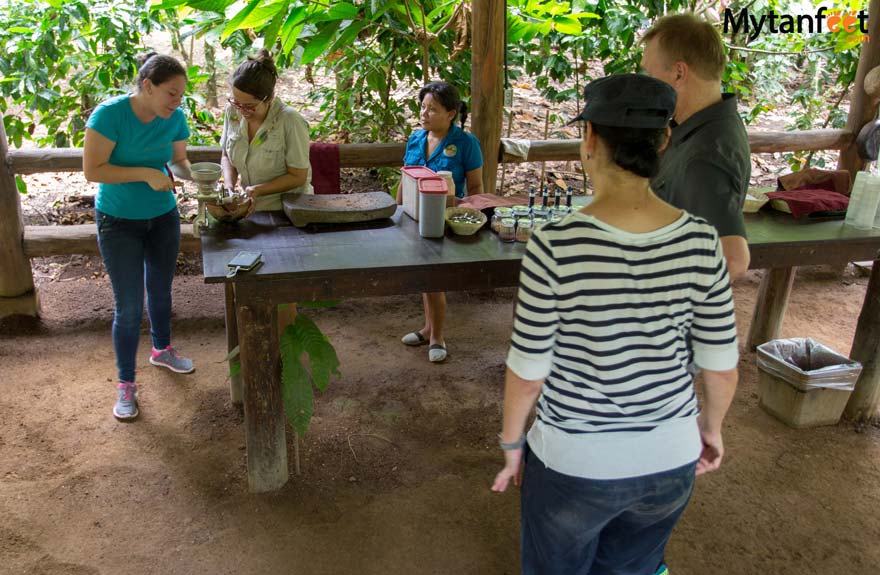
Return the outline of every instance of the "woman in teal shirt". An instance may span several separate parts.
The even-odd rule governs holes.
[[[114,416],[123,422],[138,417],[137,388],[135,381],[136,357],[146,289],[152,341],[150,363],[182,374],[194,371],[192,361],[182,356],[170,345],[171,289],[180,242],[180,220],[169,170],[179,177],[190,179],[190,167],[186,155],[186,141],[190,134],[180,104],[187,82],[185,70],[177,60],[168,56],[150,54],[143,61],[138,73],[136,91],[101,103],[89,116],[84,142],[83,167],[86,180],[100,183],[95,205],[99,248],[113,288],[115,305],[112,333],[118,371],[117,400],[113,410]]]
[[[451,171],[456,188],[455,195],[459,198],[482,193],[482,157],[479,142],[475,137],[453,123],[459,115],[462,127],[467,117],[466,105],[460,100],[457,89],[448,83],[437,81],[428,84],[419,91],[421,129],[414,132],[408,140],[404,158],[404,166],[424,166],[436,172]],[[446,307],[445,292],[423,294],[423,303],[425,314],[425,326],[421,329],[407,334],[401,339],[404,344],[414,346],[429,344],[429,362],[441,362],[446,359],[447,353],[443,332]],[[401,201],[401,192],[398,188],[398,201]]]

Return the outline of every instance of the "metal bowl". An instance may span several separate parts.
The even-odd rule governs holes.
[[[191,173],[194,181],[201,183],[213,183],[219,180],[222,174],[222,168],[220,164],[212,162],[199,162],[191,165]]]

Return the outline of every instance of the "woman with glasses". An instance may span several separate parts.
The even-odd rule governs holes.
[[[465,132],[463,128],[467,115],[466,105],[460,100],[458,90],[447,82],[437,81],[426,85],[419,92],[421,130],[415,131],[408,140],[404,158],[404,166],[424,166],[436,172],[451,171],[455,186],[456,198],[482,193],[482,157],[479,141],[471,134]],[[446,360],[447,352],[443,332],[446,307],[445,292],[423,294],[423,305],[425,313],[425,323],[422,328],[407,334],[402,339],[403,344],[412,346],[429,345],[428,354],[429,361],[436,363]],[[399,186],[397,194],[398,203],[402,203],[402,190]],[[460,118],[462,128],[455,125],[456,118]]]
[[[232,96],[228,99],[221,142],[224,185],[232,192],[239,179],[243,191],[255,200],[255,210],[282,210],[281,195],[288,192],[312,194],[309,154],[309,128],[307,122],[298,112],[275,97],[275,87],[278,75],[273,59],[267,50],[262,49],[256,57],[250,57],[235,70],[232,80]]]
[[[738,344],[731,288],[718,234],[711,224],[663,202],[648,185],[659,169],[660,154],[667,144],[677,94],[670,85],[644,75],[625,74],[596,79],[585,88],[585,108],[575,120],[584,123],[579,155],[595,189],[591,204],[533,232],[523,258],[516,312],[507,364],[500,445],[506,461],[491,487],[499,493],[522,478],[521,511],[522,572],[526,575],[601,574],[640,575],[665,574],[664,551],[673,529],[689,501],[696,476],[718,469],[723,459],[722,424],[737,385]],[[692,366],[702,370],[702,401],[697,403]],[[527,421],[537,402],[537,415],[526,436]]]
[[[178,373],[191,373],[194,369],[192,361],[180,355],[171,345],[171,290],[180,243],[180,218],[174,194],[172,175],[191,179],[185,144],[190,134],[180,103],[188,82],[185,70],[175,58],[151,53],[142,59],[134,93],[111,98],[96,107],[87,120],[83,156],[83,168],[86,179],[99,184],[96,200],[96,219],[99,249],[113,289],[115,306],[112,334],[118,369],[117,399],[112,413],[121,421],[133,421],[139,414],[135,376],[136,359],[146,290],[152,347],[150,363]]]

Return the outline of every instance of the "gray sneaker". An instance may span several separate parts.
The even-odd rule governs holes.
[[[119,382],[117,386],[118,396],[117,401],[113,409],[113,415],[120,421],[130,421],[135,419],[139,414],[137,403],[137,384],[133,382]]]
[[[149,360],[151,364],[156,366],[165,367],[176,373],[190,373],[194,371],[194,366],[191,360],[180,355],[174,348],[169,345],[166,349],[159,351],[154,349]]]

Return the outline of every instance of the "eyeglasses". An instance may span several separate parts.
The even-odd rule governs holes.
[[[254,112],[259,105],[266,101],[267,96],[255,104],[242,104],[238,102],[232,98],[227,98],[227,102],[232,106],[240,111],[250,113]]]

